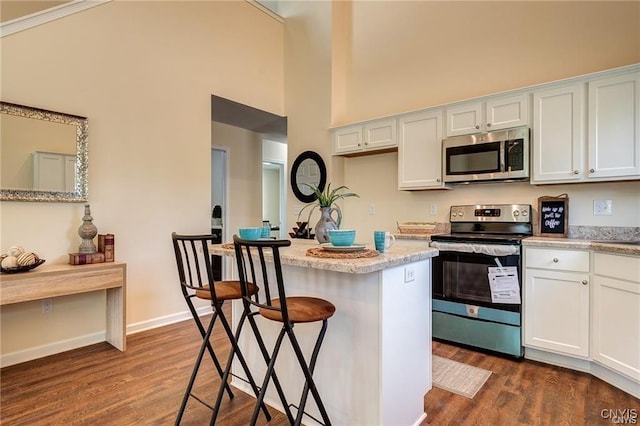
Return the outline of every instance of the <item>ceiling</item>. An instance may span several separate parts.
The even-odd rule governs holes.
[[[212,121],[218,122],[245,129],[264,135],[265,138],[276,141],[286,143],[287,139],[287,118],[245,105],[227,99],[212,95]]]

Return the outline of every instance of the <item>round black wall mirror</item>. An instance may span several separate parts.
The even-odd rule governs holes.
[[[290,179],[293,192],[297,199],[305,203],[314,202],[317,198],[312,189],[308,185],[316,186],[323,192],[326,183],[327,177],[326,167],[324,162],[319,154],[313,151],[305,151],[297,157],[292,166]]]

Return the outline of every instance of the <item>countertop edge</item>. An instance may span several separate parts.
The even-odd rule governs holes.
[[[534,236],[522,240],[522,245],[527,246],[567,248],[593,250],[601,252],[623,254],[640,256],[640,246],[629,245],[625,244],[618,244],[614,242],[605,242],[582,239],[561,238],[539,237]]]
[[[382,253],[375,257],[351,259],[327,258],[318,258],[305,255],[307,248],[317,247],[317,244],[296,243],[294,242],[291,247],[282,249],[280,253],[281,261],[283,265],[303,267],[314,269],[356,274],[363,274],[375,272],[432,258],[438,255],[439,251],[433,248],[399,247],[392,247],[388,253]],[[225,248],[223,243],[209,246],[210,254],[224,256],[235,257],[235,251],[230,248]],[[270,256],[265,257],[270,261]]]

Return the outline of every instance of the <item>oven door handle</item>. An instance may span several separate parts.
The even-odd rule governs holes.
[[[514,245],[488,244],[466,243],[457,243],[445,242],[431,241],[430,247],[436,248],[442,251],[460,252],[469,253],[477,253],[492,256],[501,256],[516,255],[520,254],[520,246]]]

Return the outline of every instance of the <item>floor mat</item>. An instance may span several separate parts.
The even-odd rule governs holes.
[[[464,396],[468,398],[473,398],[478,391],[484,384],[491,374],[491,371],[469,365],[434,355],[432,357],[433,366],[432,370],[433,374],[432,378],[433,386]]]

